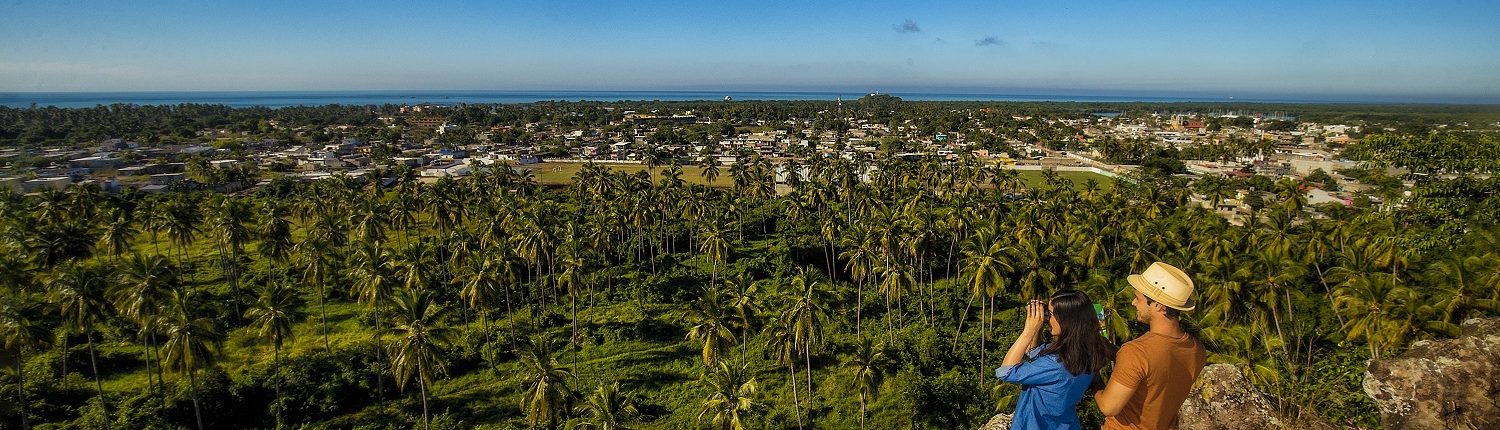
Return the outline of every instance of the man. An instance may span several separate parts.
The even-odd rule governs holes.
[[[1137,320],[1151,327],[1146,334],[1121,346],[1118,350],[1113,372],[1106,388],[1096,395],[1096,402],[1106,419],[1103,429],[1142,429],[1165,430],[1178,428],[1178,412],[1196,379],[1206,364],[1206,353],[1201,343],[1182,328],[1179,313],[1194,309],[1193,282],[1186,273],[1166,263],[1156,262],[1140,274],[1132,274],[1127,279],[1136,292],[1132,303],[1137,313]]]

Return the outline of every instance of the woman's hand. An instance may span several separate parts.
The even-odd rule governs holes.
[[[1013,366],[1022,362],[1028,351],[1036,347],[1039,341],[1041,330],[1046,323],[1047,313],[1045,301],[1034,300],[1027,304],[1025,320],[1023,331],[1018,335],[1017,339],[1009,348],[1002,362],[1002,366]]]
[[[1046,309],[1047,303],[1039,300],[1033,300],[1028,303],[1026,310],[1026,316],[1024,328],[1024,332],[1035,333],[1040,331],[1043,326],[1047,323],[1046,318]]]

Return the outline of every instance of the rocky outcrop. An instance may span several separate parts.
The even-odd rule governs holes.
[[[1371,361],[1363,383],[1364,392],[1371,397],[1380,409],[1383,427],[1389,429],[1500,429],[1500,319],[1466,320],[1462,326],[1462,335],[1456,339],[1418,342],[1398,357]]]
[[[1307,416],[1290,419],[1296,425],[1288,425],[1288,414],[1279,408],[1275,399],[1258,390],[1235,366],[1227,364],[1208,365],[1199,376],[1198,380],[1180,410],[1180,428],[1184,430],[1210,429],[1223,430],[1256,430],[1290,428],[1329,429],[1333,427],[1317,417]]]
[[[1012,423],[1012,414],[998,414],[993,417],[985,424],[980,427],[979,430],[1008,430]]]

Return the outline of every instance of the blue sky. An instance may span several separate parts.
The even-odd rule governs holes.
[[[1166,94],[1220,97],[1294,96],[1376,97],[1500,101],[1500,4],[1492,1],[1274,1],[1252,2],[1129,1],[843,2],[809,0],[740,2],[460,1],[415,2],[345,1],[0,1],[0,91],[494,89],[613,90],[822,90],[1026,93]]]

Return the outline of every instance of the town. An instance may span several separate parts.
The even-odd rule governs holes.
[[[1400,168],[1374,169],[1342,155],[1367,132],[1393,129],[1387,124],[1302,122],[1292,115],[1248,109],[1202,111],[1170,105],[1135,107],[1129,111],[1055,109],[1023,113],[1006,105],[931,104],[940,118],[903,118],[896,114],[900,98],[873,93],[857,101],[797,105],[802,109],[757,116],[709,104],[681,103],[547,103],[536,106],[446,106],[427,104],[360,108],[367,123],[295,124],[262,118],[252,127],[204,127],[187,137],[148,143],[126,136],[110,136],[96,141],[10,148],[0,151],[0,186],[19,194],[61,189],[77,184],[114,192],[131,189],[147,193],[199,190],[239,192],[279,180],[314,181],[340,175],[389,184],[402,174],[427,182],[499,167],[533,170],[543,184],[564,185],[582,162],[649,168],[678,163],[702,175],[702,168],[728,166],[757,157],[774,163],[778,184],[785,184],[788,166],[796,166],[805,177],[807,159],[818,157],[868,162],[883,158],[945,162],[969,160],[991,167],[1022,171],[1055,171],[1081,181],[1127,180],[1145,168],[1189,178],[1207,177],[1246,181],[1259,177],[1259,187],[1200,186],[1193,200],[1238,223],[1265,203],[1257,193],[1274,192],[1264,181],[1294,179],[1309,204],[1365,205],[1396,204],[1413,182]],[[1472,129],[1466,121],[1435,127]],[[501,120],[501,109],[511,110],[511,120]],[[530,118],[513,114],[530,110]]]

